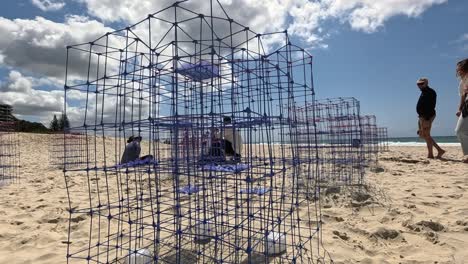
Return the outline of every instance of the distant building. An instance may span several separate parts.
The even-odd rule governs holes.
[[[12,108],[10,105],[4,104],[0,104],[0,121],[7,122],[11,121],[15,121],[16,119],[12,114]]]

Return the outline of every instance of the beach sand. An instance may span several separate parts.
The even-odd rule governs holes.
[[[425,147],[391,147],[389,152],[380,154],[380,160],[376,168],[366,176],[369,187],[369,193],[373,196],[368,203],[356,205],[352,198],[346,198],[346,194],[354,191],[342,187],[339,194],[331,194],[323,198],[322,204],[323,234],[323,245],[330,253],[336,263],[468,263],[468,165],[460,163],[461,149],[456,147],[447,147],[446,160],[430,160],[425,158]],[[47,135],[21,134],[21,178],[19,183],[5,186],[0,189],[0,263],[66,263],[66,256],[68,224],[68,203],[63,172],[49,165],[49,155],[48,150],[53,136]],[[87,239],[85,219],[76,219],[76,232],[83,234],[83,242]]]

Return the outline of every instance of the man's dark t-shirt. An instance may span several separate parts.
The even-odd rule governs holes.
[[[420,117],[422,117],[427,120],[430,120],[436,113],[435,109],[436,105],[437,95],[435,91],[431,88],[429,87],[425,87],[421,92],[421,94],[418,101],[416,109],[419,116]]]

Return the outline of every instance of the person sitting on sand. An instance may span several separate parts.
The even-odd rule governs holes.
[[[457,125],[455,131],[458,138],[461,143],[463,153],[464,157],[462,161],[465,163],[468,163],[468,59],[465,59],[457,63],[457,77],[460,79],[459,90],[460,101],[457,113],[458,119]]]
[[[241,157],[242,148],[243,146],[242,138],[240,134],[232,125],[232,121],[230,117],[225,117],[223,118],[224,128],[223,135],[225,150],[226,155],[229,155],[237,157]]]
[[[210,145],[210,133],[208,132],[206,132],[202,134],[201,138],[201,142],[202,154],[204,154],[204,155],[208,152],[208,148]]]
[[[435,111],[437,95],[433,89],[429,87],[427,78],[421,78],[417,81],[417,85],[421,91],[421,94],[418,101],[416,109],[419,117],[418,124],[418,132],[419,137],[424,139],[426,142],[428,150],[428,158],[434,158],[433,151],[433,147],[437,148],[438,153],[437,158],[441,158],[445,152],[435,141],[430,135],[432,124],[436,116],[436,111]]]
[[[133,161],[140,159],[142,160],[153,159],[153,155],[147,155],[140,158],[141,148],[140,144],[142,140],[142,136],[133,137],[135,136],[130,136],[128,140],[127,139],[127,144],[121,159],[121,164],[127,163]]]
[[[232,122],[231,118],[227,116],[223,118],[223,122],[224,126],[221,133],[217,130],[213,130],[213,143],[209,154],[216,156],[215,154],[217,153],[216,149],[219,148],[223,149],[226,156],[233,156],[238,159],[241,158],[242,151],[243,145],[242,138],[239,132],[232,126]]]

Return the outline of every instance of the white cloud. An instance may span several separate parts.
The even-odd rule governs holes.
[[[15,115],[24,116],[34,116],[38,118],[46,124],[53,114],[59,114],[63,109],[63,101],[64,103],[63,91],[59,90],[54,90],[48,91],[37,89],[38,85],[42,84],[46,80],[41,79],[37,79],[30,77],[23,76],[19,71],[10,71],[8,78],[0,83],[0,103],[4,103],[13,106],[14,112]]]
[[[321,23],[327,16],[323,9],[323,4],[319,2],[315,2],[304,0],[300,1],[296,0],[289,10],[289,15],[292,19],[292,23],[288,27],[289,32],[294,35],[299,37],[308,43],[308,45],[317,46],[323,47],[324,48],[328,46],[324,43],[324,38],[326,38],[326,34],[323,34],[323,31],[320,26]]]
[[[9,73],[7,78],[0,82],[0,103],[12,105],[13,109],[13,113],[16,117],[24,119],[38,121],[48,127],[53,115],[60,115],[64,110],[64,89],[42,90],[41,87],[46,86],[50,88],[58,88],[56,83],[44,78],[34,78],[29,76],[25,76],[21,73],[13,70]],[[84,112],[88,113],[87,124],[94,124],[94,113],[102,114],[105,121],[112,121],[117,105],[116,98],[107,98],[104,109],[99,101],[96,106],[95,96],[92,93],[88,95],[85,93],[77,91],[69,91],[67,94],[67,104],[66,111],[69,119],[72,126],[82,125],[84,121]],[[127,107],[126,112],[127,116],[135,115],[138,110],[132,110]],[[86,99],[90,100],[86,108]],[[99,111],[103,108],[104,112]]]
[[[324,11],[330,16],[339,19],[343,22],[347,22],[355,30],[371,33],[376,31],[383,26],[386,21],[395,16],[403,15],[409,17],[417,17],[419,16],[430,7],[447,2],[449,0],[381,0],[377,1],[373,0],[323,0],[322,2]]]
[[[464,33],[466,34],[462,34],[456,41],[453,42],[455,43],[468,44],[468,33]]]
[[[419,16],[430,7],[447,2],[447,0],[323,0],[239,0],[235,1],[225,0],[221,2],[230,17],[260,33],[265,32],[274,32],[289,28],[289,32],[307,42],[312,47],[326,47],[324,40],[329,36],[327,31],[320,26],[325,20],[336,19],[344,23],[348,23],[352,29],[369,33],[377,31],[386,21],[395,16],[403,15],[409,17],[415,17]],[[86,6],[89,14],[105,21],[114,22],[134,23],[146,17],[147,13],[155,12],[174,3],[170,0],[142,0],[137,2],[132,0],[81,0]],[[209,1],[199,0],[194,0],[180,4],[184,7],[197,13],[210,14]],[[215,15],[224,16],[221,10],[215,6]]]
[[[66,46],[68,45],[86,42],[93,40],[114,29],[106,27],[101,23],[93,20],[89,20],[85,17],[72,15],[67,17],[64,23],[59,23],[51,21],[41,17],[37,17],[34,19],[17,19],[11,20],[6,18],[0,17],[0,56],[3,65],[10,67],[29,71],[37,74],[62,80],[65,76]],[[87,58],[83,58],[81,62],[81,67],[72,69],[72,71],[83,71],[82,66],[87,64]]]
[[[454,46],[458,51],[463,52],[467,52],[468,50],[468,33],[463,33],[465,34],[462,34],[457,38],[449,42],[449,44]],[[443,55],[447,56],[449,55],[445,54]]]
[[[61,9],[65,6],[65,3],[61,1],[45,0],[31,0],[32,4],[34,5],[43,11],[57,11]]]
[[[63,23],[57,23],[41,17],[30,19],[7,19],[0,16],[0,64],[12,69],[6,81],[1,84],[1,101],[12,104],[21,115],[33,114],[42,118],[61,111],[63,104],[63,90],[44,91],[37,88],[43,85],[61,87],[65,74],[66,46],[81,43],[88,43],[114,30],[103,23],[118,22],[129,25],[145,18],[148,13],[154,12],[172,4],[174,0],[79,0],[86,6],[88,14],[102,21],[93,20],[87,17],[74,15],[68,15]],[[308,47],[327,47],[326,42],[331,29],[325,27],[325,22],[338,20],[349,25],[354,30],[370,33],[377,31],[391,18],[397,16],[418,17],[430,7],[447,2],[446,0],[301,0],[220,0],[231,18],[259,33],[281,31],[287,28],[289,34],[303,40]],[[70,84],[83,82],[87,75],[89,59],[86,51],[71,54],[69,72],[72,77]],[[83,103],[86,93],[70,91],[67,98],[80,105],[67,106],[72,122],[83,116]],[[210,14],[209,1],[201,0],[191,0],[180,5],[196,13]],[[162,38],[171,25],[152,20],[152,40],[153,45]],[[125,30],[107,38],[103,38],[96,42],[104,44],[107,39],[112,47],[125,48]],[[32,0],[35,5],[50,10],[59,9],[64,2],[47,0]],[[131,30],[143,41],[149,43],[148,24],[143,23]],[[116,107],[123,102],[108,100],[101,114],[107,119],[111,119]],[[107,74],[115,73],[121,58],[119,52],[113,51],[113,60],[108,61],[109,68]],[[188,23],[180,26],[189,34],[198,36],[200,32],[199,23]],[[265,39],[266,46],[284,44],[284,35],[278,34]],[[229,23],[217,23],[215,30],[224,37],[229,33]],[[90,72],[95,75],[97,63],[97,55],[92,58]],[[173,12],[158,13],[158,17],[173,20]],[[25,77],[20,71],[33,73],[44,78]],[[98,111],[102,106],[90,104],[87,111]],[[215,11],[216,16],[224,17],[223,11],[216,6]],[[181,10],[179,19],[194,15]],[[211,38],[206,25],[202,34]],[[245,39],[245,35],[239,34],[234,41]],[[130,44],[128,50],[136,50],[136,44]],[[255,39],[249,48],[256,49]],[[103,50],[98,44],[91,49]],[[142,59],[140,64],[144,65],[149,62]],[[179,39],[184,38],[184,34],[179,33]],[[110,79],[107,85],[114,85]],[[468,39],[468,33],[463,39]],[[172,40],[170,34],[167,39]]]
[[[468,41],[468,33],[464,33],[466,34],[462,35],[460,39],[463,41]]]
[[[293,0],[241,0],[231,1],[226,0],[220,1],[231,18],[259,33],[284,30],[288,16],[288,8],[292,4]],[[135,23],[145,18],[149,14],[155,12],[173,4],[174,0],[144,0],[140,1],[126,0],[80,0],[86,5],[88,13],[93,16],[108,22],[122,22],[126,24]],[[209,1],[199,0],[192,0],[181,4],[181,6],[193,12],[190,16],[195,16],[198,12],[209,16],[210,12]],[[173,8],[171,10],[157,14],[157,16],[169,20],[173,20]],[[219,23],[216,29],[217,32],[223,32],[226,36],[229,31],[228,23],[223,24]],[[217,6],[216,1],[212,1],[215,3],[214,14],[220,17],[226,17],[222,10]],[[198,24],[194,23],[187,28],[187,33],[198,33]],[[163,32],[171,27],[162,23],[157,25],[158,29]],[[179,21],[184,17],[184,13],[190,15],[179,8]]]
[[[326,40],[329,36],[329,30],[323,27],[323,22],[332,19],[337,19],[345,23],[349,23],[353,29],[368,32],[373,32],[377,30],[390,18],[397,15],[417,16],[433,5],[443,3],[447,0],[324,0],[320,1],[298,0],[240,0],[236,1],[222,0],[224,6],[230,17],[258,32],[281,31],[288,28],[290,34],[298,37],[306,42],[309,47],[327,47]],[[16,19],[12,20],[0,17],[0,61],[3,65],[29,71],[59,80],[63,80],[64,76],[66,56],[65,46],[73,44],[89,42],[113,30],[102,23],[82,16],[71,15],[66,18],[65,23],[58,23],[39,17],[32,19]],[[172,4],[173,0],[80,0],[86,5],[89,14],[107,22],[119,21],[126,24],[132,23],[145,18],[149,10],[155,11]],[[188,9],[202,13],[209,14],[209,1],[199,0],[193,0],[181,4]],[[69,70],[85,76],[87,59],[82,54],[71,58],[74,66]],[[153,22],[153,41],[159,39],[171,25]],[[284,43],[284,37],[280,34],[265,40],[266,45],[280,44]],[[148,39],[146,24],[143,24],[133,30],[142,39]],[[190,34],[194,34],[201,29],[197,26],[189,25],[184,28]],[[218,26],[217,31],[222,32],[226,35],[228,31],[228,22]],[[166,18],[171,18],[172,12],[157,14]],[[215,8],[215,15],[224,16],[220,8]],[[117,43],[122,40],[113,40]]]
[[[466,33],[459,37],[459,38],[456,42],[456,43],[461,45],[461,50],[465,52],[467,52],[468,50],[468,33]]]

